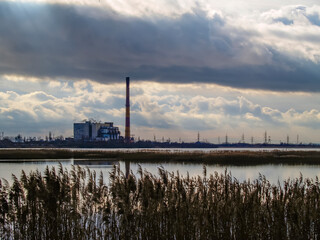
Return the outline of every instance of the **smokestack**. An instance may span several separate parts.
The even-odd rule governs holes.
[[[130,93],[129,89],[130,81],[130,77],[126,77],[126,113],[125,130],[125,142],[129,143],[130,141]]]

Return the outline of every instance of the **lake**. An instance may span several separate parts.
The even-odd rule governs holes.
[[[272,184],[277,184],[279,180],[281,182],[289,178],[291,179],[298,178],[301,174],[306,178],[311,178],[315,179],[316,176],[320,176],[320,165],[295,165],[269,164],[253,166],[241,166],[227,165],[212,164],[206,165],[207,169],[207,176],[216,172],[220,174],[224,173],[226,169],[236,178],[240,181],[250,180],[254,180],[258,178],[260,174],[264,175]],[[30,160],[19,162],[21,160],[12,160],[12,162],[0,162],[0,177],[10,181],[12,178],[12,174],[16,175],[18,178],[21,174],[22,169],[27,173],[38,170],[43,173],[47,166],[52,167],[58,167],[60,162],[65,169],[70,169],[73,164],[78,164],[79,162],[73,159],[61,159],[57,160],[51,159],[35,160]],[[284,151],[288,150],[293,151],[320,151],[320,148],[287,148],[289,149],[281,148],[213,148],[206,149],[202,148],[196,149],[184,148],[154,149],[156,148],[148,149],[78,149],[79,148],[70,150],[79,151],[123,151],[132,152],[137,151],[160,152],[199,152],[222,151],[271,151],[275,150]],[[203,172],[203,164],[187,163],[165,163],[161,164],[157,163],[143,163],[141,164],[142,169],[145,169],[153,174],[157,175],[159,166],[170,172],[175,172],[179,171],[180,175],[186,176],[188,172],[190,176],[202,176]],[[82,163],[81,166],[85,166],[90,163],[89,168],[99,173],[102,171],[107,183],[109,173],[112,168],[112,162],[101,163],[103,165],[95,164],[87,161]],[[135,175],[139,165],[138,163],[131,163],[130,168]],[[120,164],[120,168],[125,172],[124,162],[121,161],[116,164]]]
[[[289,178],[298,178],[301,174],[306,177],[315,179],[316,176],[320,176],[320,165],[294,165],[270,164],[254,166],[230,166],[214,164],[206,165],[207,171],[207,176],[216,172],[223,174],[226,170],[232,174],[232,176],[236,178],[240,181],[249,180],[254,180],[259,177],[259,173],[266,176],[270,183],[275,184]],[[23,170],[27,173],[38,170],[43,173],[47,166],[52,167],[58,167],[60,161],[63,167],[69,170],[74,163],[74,160],[68,160],[45,161],[34,160],[36,161],[22,162],[12,162],[0,163],[0,178],[4,178],[10,181],[12,178],[12,173],[18,177],[21,175],[21,171]],[[154,163],[142,163],[140,166],[155,175],[158,173],[158,168],[162,167],[170,172],[175,172],[175,174],[178,170],[180,175],[186,176],[188,171],[190,176],[203,176],[203,164],[164,163],[162,164]],[[88,166],[90,170],[94,170],[98,173],[102,172],[105,177],[105,181],[108,182],[108,175],[112,168],[112,165],[92,165],[80,164],[85,167]],[[130,168],[134,174],[136,174],[139,166],[137,163],[131,163]],[[115,163],[120,165],[121,170],[125,173],[125,163],[121,161]]]

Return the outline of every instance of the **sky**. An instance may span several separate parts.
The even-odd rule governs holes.
[[[320,6],[317,0],[298,1],[294,0],[229,0],[223,1],[165,0],[131,1],[115,0],[34,0],[0,1],[0,131],[7,136],[46,136],[50,130],[55,136],[61,135],[68,137],[73,136],[73,123],[92,118],[104,122],[113,121],[124,134],[125,112],[125,77],[131,76],[131,130],[136,138],[164,140],[192,142],[196,140],[199,131],[201,140],[216,143],[225,141],[225,135],[232,142],[239,142],[244,134],[245,142],[262,142],[266,130],[273,143],[286,142],[289,135],[290,141],[296,143],[298,134],[300,143],[320,143]]]

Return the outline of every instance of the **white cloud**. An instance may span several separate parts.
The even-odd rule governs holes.
[[[235,139],[245,131],[252,136],[267,129],[278,139],[287,132],[301,132],[314,141],[318,141],[320,121],[319,105],[320,97],[315,91],[319,91],[320,35],[320,8],[316,0],[303,1],[303,7],[293,0],[275,1],[234,0],[226,1],[184,1],[180,0],[148,1],[99,1],[31,0],[35,2],[70,4],[71,8],[42,4],[38,9],[29,9],[33,18],[18,11],[13,11],[1,17],[9,23],[14,20],[20,28],[15,29],[17,36],[10,31],[1,37],[3,58],[0,67],[10,72],[0,77],[0,129],[15,134],[19,132],[33,134],[48,132],[53,129],[65,135],[72,135],[72,122],[92,117],[104,121],[113,121],[122,128],[124,123],[124,87],[122,83],[103,84],[92,81],[115,82],[125,73],[132,72],[140,77],[133,79],[131,90],[132,122],[134,131],[143,137],[152,138],[153,133],[173,138],[179,136],[187,137],[201,130],[208,140],[218,135],[222,136],[227,132]],[[21,76],[25,74],[36,75],[53,75],[53,78]],[[48,37],[39,44],[35,40],[35,36]],[[9,25],[5,23],[1,27],[5,33]],[[32,20],[42,31],[35,31]],[[79,21],[70,25],[71,17]],[[214,84],[194,84],[201,81]],[[38,67],[38,72],[27,72]],[[166,83],[151,83],[152,80]],[[251,89],[270,89],[256,91]],[[223,87],[216,84],[231,86]]]
[[[255,136],[257,142],[259,133],[269,130],[275,140],[280,139],[288,132],[304,131],[300,138],[303,139],[303,134],[307,134],[310,139],[316,142],[320,124],[320,113],[315,107],[303,111],[297,110],[289,106],[284,110],[279,110],[276,106],[279,99],[298,98],[303,102],[308,102],[317,95],[310,94],[278,93],[232,89],[215,85],[199,84],[191,84],[179,85],[144,82],[140,83],[132,82],[131,87],[133,93],[131,97],[131,104],[132,128],[137,136],[152,139],[154,134],[177,141],[180,136],[186,141],[192,141],[195,133],[200,131],[202,136],[210,141],[216,141],[217,136],[224,136],[227,131],[230,141],[238,141],[243,131],[248,135]],[[123,132],[124,118],[125,84],[112,84],[106,85],[87,80],[83,80],[72,84],[68,83],[68,95],[60,95],[58,90],[64,88],[66,81],[53,82],[47,81],[42,83],[42,90],[25,93],[20,93],[12,91],[0,92],[0,115],[1,121],[0,130],[13,134],[31,134],[38,135],[45,134],[49,131],[55,131],[56,135],[62,134],[66,136],[72,135],[72,122],[92,118],[103,121],[114,121]],[[269,104],[261,103],[256,96],[269,98]],[[29,84],[37,86],[35,82],[20,81],[20,85]],[[272,102],[273,97],[276,101]]]
[[[280,53],[285,54],[292,58],[303,59],[311,61],[318,64],[320,60],[320,51],[319,47],[320,39],[320,22],[319,18],[320,14],[320,6],[314,6],[310,7],[297,5],[293,6],[285,6],[277,10],[273,9],[261,14],[260,13],[249,16],[245,16],[234,24],[235,28],[241,28],[252,34],[248,41],[255,43],[260,52],[264,46],[279,52]]]

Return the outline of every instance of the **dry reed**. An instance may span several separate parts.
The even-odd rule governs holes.
[[[318,178],[314,180],[300,178],[286,181],[282,184],[277,186],[270,184],[264,176],[251,182],[240,182],[227,173],[221,174],[215,173],[208,176],[205,169],[202,177],[182,177],[177,173],[170,173],[159,167],[159,175],[155,176],[140,168],[137,176],[130,174],[127,179],[116,165],[109,176],[110,180],[109,185],[104,184],[102,173],[98,178],[95,172],[79,167],[75,167],[70,171],[64,170],[61,164],[58,169],[48,169],[42,174],[37,171],[26,175],[23,171],[20,179],[14,176],[11,186],[4,179],[0,183],[0,239],[318,239],[320,231],[320,184]]]

